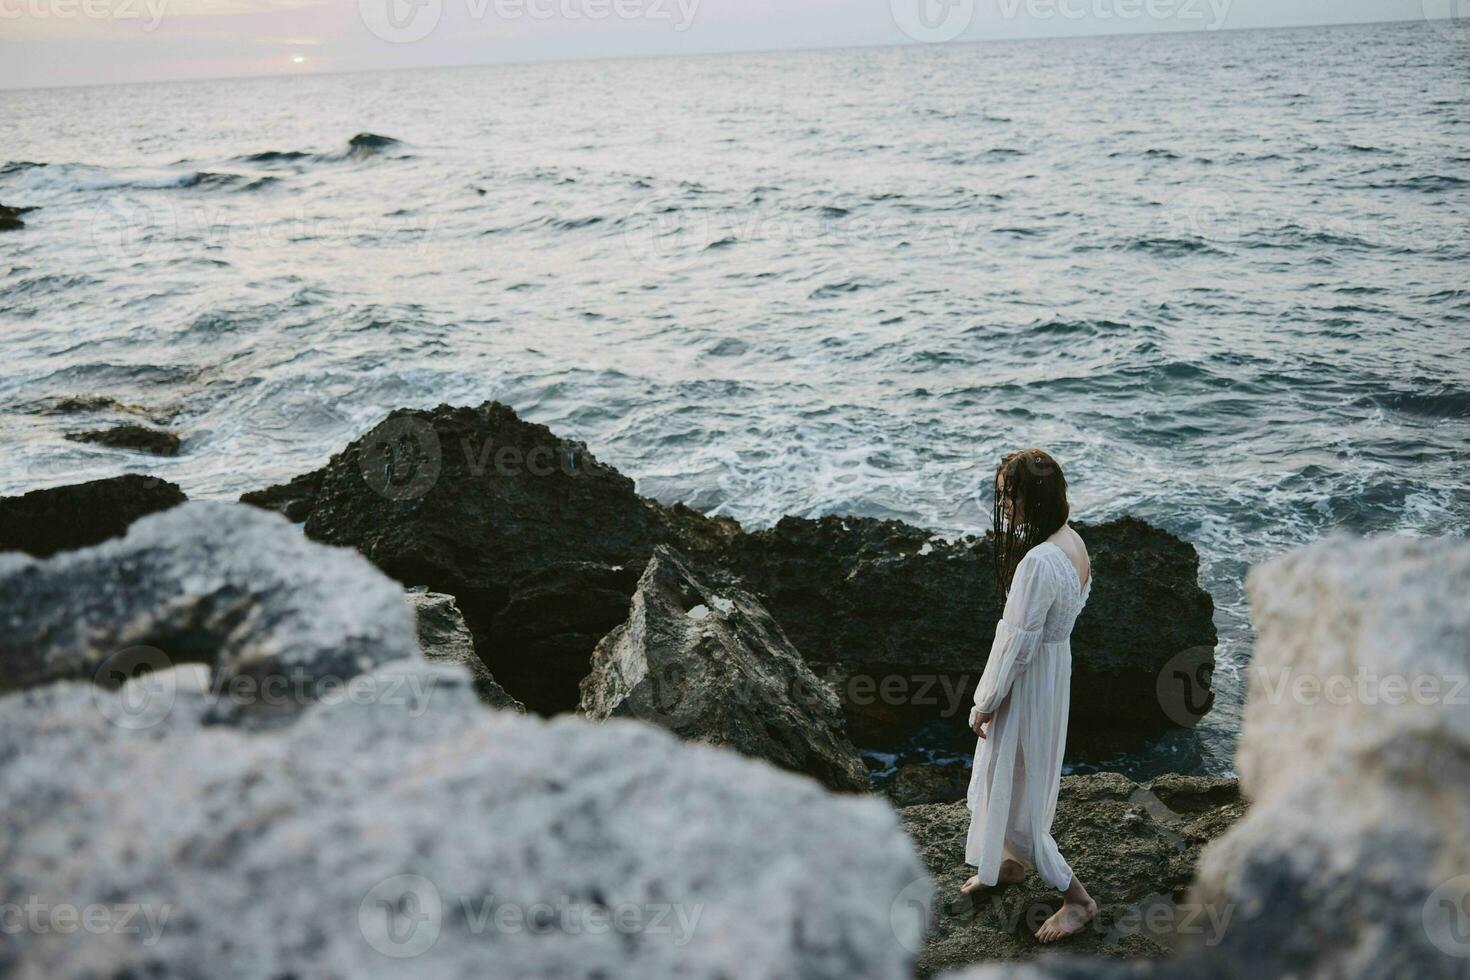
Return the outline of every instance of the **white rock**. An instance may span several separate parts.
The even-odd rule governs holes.
[[[111,725],[95,701],[119,696],[78,682],[60,683],[0,697],[0,895],[47,910],[134,907],[137,931],[61,932],[47,924],[6,935],[0,947],[0,974],[19,977],[145,976],[229,978],[299,977],[668,978],[896,978],[908,975],[912,957],[895,936],[891,905],[928,878],[890,808],[877,798],[830,795],[813,782],[722,750],[689,744],[643,723],[539,719],[481,708],[463,671],[408,662],[375,672],[401,682],[395,697],[380,683],[375,702],[318,704],[288,727],[259,732],[204,724],[204,696],[179,684],[173,712],[145,733]]]
[[[124,538],[39,560],[10,556],[0,564],[0,607],[10,626],[0,633],[0,690],[20,688],[61,678],[94,679],[114,687],[146,665],[156,670],[194,661],[212,664],[216,689],[241,695],[218,702],[219,718],[289,716],[320,694],[386,662],[419,656],[412,614],[399,587],[355,552],[310,542],[282,517],[242,505],[194,502],[137,521]]]

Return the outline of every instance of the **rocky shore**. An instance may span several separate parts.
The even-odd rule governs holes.
[[[1029,937],[1057,900],[1033,878],[976,904],[957,898],[967,815],[959,772],[908,767],[883,796],[870,792],[859,751],[941,719],[960,725],[996,616],[985,539],[950,542],[894,521],[788,519],[763,532],[647,499],[586,449],[495,405],[397,413],[314,472],[232,503],[191,501],[166,482],[131,476],[0,501],[0,799],[0,890],[33,911],[0,948],[0,974],[20,976],[373,976],[784,977],[1031,976],[1280,976],[1464,976],[1455,885],[1470,864],[1470,728],[1454,701],[1325,704],[1279,695],[1278,675],[1368,672],[1449,679],[1470,670],[1470,550],[1461,542],[1331,542],[1258,569],[1249,582],[1260,646],[1240,754],[1241,784],[1178,775],[1139,785],[1110,773],[1065,778],[1055,829],[1060,845],[1104,907],[1097,923],[1053,956]],[[1213,630],[1190,546],[1139,521],[1086,527],[1098,585],[1075,638],[1076,688],[1109,703],[1074,715],[1073,741],[1138,736],[1205,711]],[[58,916],[127,906],[139,929],[63,929]]]
[[[853,739],[865,747],[898,743],[937,720],[960,729],[999,616],[988,538],[947,541],[920,527],[863,518],[784,519],[771,529],[747,532],[731,519],[706,517],[678,504],[669,507],[638,495],[631,480],[597,460],[587,448],[519,418],[504,405],[397,412],[315,472],[243,497],[244,502],[282,512],[319,542],[354,547],[398,581],[455,596],[486,663],[507,690],[540,714],[575,710],[598,641],[624,622],[640,576],[657,546],[669,546],[709,574],[740,585],[759,600],[811,669],[837,691]],[[1075,680],[1093,696],[1073,701],[1072,743],[1135,739],[1198,719],[1208,708],[1215,635],[1211,597],[1198,585],[1198,559],[1193,547],[1161,529],[1128,519],[1080,527],[1093,553],[1096,585],[1076,631]],[[1193,672],[1193,707],[1176,706],[1158,696],[1160,672],[1183,657]]]
[[[1066,951],[1112,957],[1158,958],[1172,953],[1195,929],[1214,935],[1228,929],[1229,921],[1212,920],[1184,904],[1202,847],[1222,834],[1247,810],[1235,781],[1169,774],[1141,786],[1115,773],[1064,776],[1053,832],[1060,848],[1102,909],[1089,928],[1066,944]],[[975,902],[958,894],[959,887],[974,871],[962,862],[970,814],[964,802],[906,806],[899,810],[904,829],[913,838],[936,886],[936,901],[917,972],[920,977],[983,960],[1028,960],[1049,951],[1034,939],[1034,932],[1060,905],[1058,894],[1033,875],[1017,886],[1004,887]]]

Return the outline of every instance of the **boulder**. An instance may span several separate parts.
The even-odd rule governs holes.
[[[577,564],[643,568],[657,543],[675,543],[696,558],[722,545],[739,527],[732,522],[710,519],[682,507],[666,507],[638,495],[631,480],[596,459],[583,444],[559,438],[545,427],[521,420],[509,407],[491,401],[479,407],[397,411],[331,459],[323,469],[242,498],[243,502],[280,511],[304,523],[307,536],[326,543],[355,547],[399,582],[453,595],[477,639],[482,657],[508,690],[537,711],[571,710],[595,642],[626,615],[626,600],[614,603],[606,590],[617,575],[591,574],[594,591],[584,615],[552,611],[543,623],[528,607],[564,606],[573,596],[564,585],[578,580]],[[496,631],[502,609],[507,612],[505,628]]]
[[[314,472],[241,499],[301,521],[312,539],[357,548],[399,582],[454,596],[493,675],[530,709],[545,714],[573,710],[597,640],[625,619],[634,581],[658,544],[672,545],[701,567],[739,578],[764,604],[815,672],[838,687],[853,738],[860,746],[892,746],[941,721],[958,737],[999,616],[988,538],[945,541],[909,524],[860,518],[784,519],[769,530],[745,534],[735,522],[640,497],[630,480],[596,459],[582,446],[517,417],[509,407],[493,402],[477,407],[396,412]],[[1207,710],[1215,634],[1210,596],[1198,586],[1198,559],[1192,545],[1140,521],[1125,519],[1081,528],[1093,553],[1096,584],[1074,635],[1075,683],[1090,694],[1073,700],[1072,742],[1101,756],[1174,725],[1191,723]],[[1180,700],[1162,686],[1177,674],[1186,680]]]
[[[660,725],[688,740],[726,746],[794,772],[806,773],[834,790],[859,791],[868,789],[867,769],[847,736],[838,699],[807,667],[775,621],[752,595],[736,587],[716,588],[693,573],[683,558],[668,547],[659,545],[638,583],[626,623],[613,630],[595,648],[590,675],[581,683],[581,711],[591,719],[634,718]]]
[[[1254,803],[1249,817],[1204,854],[1194,901],[1237,907],[1239,924],[1224,950],[1253,975],[1384,978],[1470,976],[1470,631],[1470,542],[1389,537],[1369,541],[1326,541],[1252,570],[1247,582],[1256,641],[1237,760],[1243,787]]]
[[[408,589],[405,595],[414,611],[418,639],[425,658],[432,662],[459,665],[468,670],[472,677],[474,689],[483,703],[496,708],[524,713],[525,706],[505,692],[476,653],[473,638],[452,596],[433,593],[421,587]]]
[[[20,215],[36,208],[30,207],[16,207],[0,204],[0,231],[17,230],[24,228],[25,224]]]
[[[1100,905],[1099,917],[1082,933],[1064,943],[1066,952],[1110,956],[1160,957],[1195,938],[1216,942],[1232,923],[1205,915],[1185,902],[1202,846],[1224,833],[1246,810],[1235,781],[1172,775],[1141,785],[1113,772],[1064,777],[1053,831],[1063,855]],[[1052,949],[1036,942],[1034,932],[1060,905],[1059,895],[1032,873],[1019,885],[1004,887],[974,902],[957,893],[974,869],[964,864],[964,846],[971,815],[963,801],[903,807],[899,812],[935,882],[937,896],[917,974],[924,978],[944,969],[985,960],[1028,960]],[[1004,968],[997,968],[993,976],[1008,976]]]
[[[176,456],[180,447],[180,438],[174,433],[137,424],[122,424],[103,429],[89,430],[67,434],[66,438],[72,441],[98,444],[106,447],[130,450],[160,456]]]
[[[492,665],[535,711],[548,715],[577,709],[581,682],[591,670],[592,650],[603,637],[626,620],[642,566],[597,564],[589,562],[565,562],[552,565],[513,584],[507,600],[485,629]]]
[[[814,782],[713,747],[687,744],[651,726],[618,720],[598,727],[570,716],[551,721],[481,708],[463,671],[419,663],[383,667],[418,675],[406,699],[317,705],[288,727],[258,733],[202,724],[208,712],[196,692],[181,687],[173,714],[147,734],[107,724],[90,685],[63,683],[0,698],[0,893],[35,907],[44,927],[14,931],[0,947],[0,974],[22,977],[334,977],[637,978],[801,977],[816,980],[889,980],[909,974],[916,932],[893,915],[897,896],[928,900],[928,880],[892,810],[877,798],[829,794]],[[66,908],[127,917],[126,928],[61,928],[53,916]]]
[[[112,687],[138,673],[182,663],[211,664],[217,686],[231,695],[217,702],[219,720],[288,718],[302,707],[384,661],[420,657],[412,616],[401,589],[352,552],[308,542],[283,518],[235,504],[189,503],[139,521],[121,539],[39,560],[15,554],[0,555],[0,610],[6,611],[6,629],[0,632],[0,691],[29,687],[59,679],[88,679]]]
[[[0,498],[0,551],[21,551],[36,557],[48,557],[58,552],[91,546],[122,535],[139,517],[173,508],[187,499],[178,486],[156,478],[136,475],[126,475],[81,484],[36,490],[21,496]]]
[[[947,717],[960,732],[1002,609],[996,598],[990,537],[943,541],[925,530],[898,522],[848,517],[786,518],[770,529],[737,536],[730,549],[729,564],[761,598],[814,668],[833,671],[856,740],[863,745],[897,742],[922,725]],[[1209,709],[1208,684],[1216,637],[1211,596],[1198,585],[1198,555],[1193,547],[1168,532],[1128,517],[1097,525],[1075,524],[1088,545],[1094,566],[1091,597],[1073,633],[1074,687],[1089,696],[1073,699],[1070,729],[1073,746],[1107,736],[1150,734],[1196,719]],[[1191,653],[1198,678],[1193,716],[1159,695],[1161,673]]]

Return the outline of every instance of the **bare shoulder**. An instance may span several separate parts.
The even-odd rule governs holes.
[[[1063,527],[1065,531],[1075,543],[1076,548],[1085,561],[1088,557],[1089,553],[1084,540],[1078,532],[1069,523]]]
[[[1089,554],[1083,539],[1069,524],[1065,524],[1050,540],[1057,545],[1072,562],[1076,570],[1080,581],[1087,581],[1090,577],[1091,567]]]

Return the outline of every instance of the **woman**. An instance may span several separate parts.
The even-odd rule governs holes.
[[[1067,523],[1066,481],[1059,466],[1047,453],[1034,449],[1007,455],[996,471],[995,548],[997,587],[1005,607],[970,715],[970,726],[979,737],[967,802],[973,814],[964,859],[978,871],[960,890],[971,897],[997,885],[1021,882],[1028,866],[1063,894],[1063,905],[1035,934],[1040,942],[1052,942],[1078,932],[1097,915],[1098,907],[1062,857],[1050,833],[1057,802],[1069,707],[1071,658],[1069,638],[1075,620],[1085,604],[1091,585],[1091,564],[1083,541]]]

